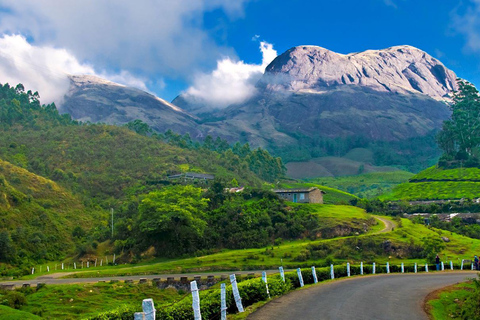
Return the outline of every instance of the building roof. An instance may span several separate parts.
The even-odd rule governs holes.
[[[211,174],[207,174],[197,173],[188,172],[186,173],[177,174],[173,175],[167,177],[170,179],[175,179],[185,177],[185,178],[194,179],[199,179],[214,180],[215,176]]]
[[[315,187],[311,187],[309,188],[301,188],[283,189],[278,189],[272,190],[273,192],[278,193],[307,193],[311,192],[315,190],[319,190],[319,189]],[[326,192],[322,190],[320,190],[324,195]]]

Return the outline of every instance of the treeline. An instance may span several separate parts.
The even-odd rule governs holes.
[[[217,136],[215,140],[212,136],[207,135],[204,140],[193,140],[189,134],[180,135],[168,129],[164,134],[156,133],[145,123],[140,120],[135,120],[125,125],[128,128],[142,135],[150,136],[174,146],[184,149],[205,151],[206,150],[220,154],[222,158],[228,159],[227,168],[233,170],[236,168],[247,168],[256,174],[262,179],[269,182],[273,182],[285,176],[286,169],[280,157],[274,157],[266,150],[261,148],[251,149],[248,143],[242,144],[238,142],[231,145],[225,140]]]
[[[114,233],[116,251],[129,257],[128,252],[138,256],[150,247],[154,247],[157,256],[176,256],[195,253],[206,253],[212,250],[227,248],[232,249],[248,248],[279,244],[285,239],[295,239],[307,237],[315,238],[319,225],[318,218],[305,206],[288,207],[272,192],[248,188],[242,193],[230,193],[225,190],[225,184],[216,180],[212,187],[206,192],[192,186],[170,186],[138,197],[127,203],[120,210]]]
[[[357,148],[364,148],[373,151],[373,161],[372,165],[381,166],[397,166],[413,172],[419,171],[426,167],[433,165],[441,154],[440,150],[436,144],[436,139],[437,131],[433,131],[424,136],[412,138],[400,141],[372,141],[360,136],[341,138],[343,137],[332,138],[321,136],[302,136],[298,135],[293,137],[299,141],[297,144],[283,147],[270,146],[269,148],[276,155],[280,156],[284,162],[299,161],[307,161],[314,158],[330,156],[339,157],[343,157],[351,150]]]

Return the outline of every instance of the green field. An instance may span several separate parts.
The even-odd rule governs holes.
[[[148,298],[153,298],[157,307],[171,304],[182,299],[186,293],[172,289],[159,289],[150,283],[148,284],[127,284],[119,282],[115,283],[80,284],[68,285],[50,285],[43,287],[38,290],[34,289],[21,289],[18,293],[26,297],[26,303],[20,307],[20,311],[13,309],[0,310],[0,315],[2,319],[6,319],[7,311],[17,316],[17,312],[23,312],[49,319],[61,319],[86,318],[102,312],[107,311],[124,306],[134,306],[141,312],[141,300]],[[20,317],[16,319],[31,319]],[[5,315],[1,313],[5,311]],[[33,315],[32,319],[36,319]]]
[[[392,263],[424,263],[426,258],[415,258],[411,255],[423,245],[421,240],[425,237],[431,237],[435,238],[446,237],[450,240],[440,254],[444,261],[452,260],[454,264],[459,265],[462,259],[469,259],[480,251],[480,240],[473,239],[443,230],[428,228],[423,225],[414,223],[407,219],[401,219],[401,224],[396,226],[393,231],[384,233],[379,232],[384,228],[383,222],[373,227],[365,234],[346,236],[320,240],[298,240],[264,248],[236,250],[226,250],[213,254],[191,258],[156,261],[142,265],[128,265],[91,268],[87,271],[80,271],[67,277],[94,277],[107,276],[199,272],[237,270],[258,270],[276,268],[282,263],[287,268],[307,267],[312,265],[325,266],[332,262],[339,264],[350,262],[370,262],[384,263],[388,261]],[[356,217],[361,212],[350,211],[350,207],[340,207],[340,210],[345,210],[347,216]],[[391,244],[392,250],[384,250],[383,247],[387,240]]]
[[[411,173],[406,171],[402,171],[381,172],[376,172],[350,176],[328,177],[324,177],[306,180],[309,182],[318,184],[341,190],[348,193],[352,194],[361,198],[373,198],[385,193],[389,192],[396,186],[409,180],[414,175]]]
[[[419,181],[447,181],[480,181],[480,168],[466,168],[446,169],[442,169],[434,166],[422,171],[416,175],[410,178],[410,182]]]
[[[403,183],[397,186],[390,192],[379,196],[380,199],[393,201],[400,200],[452,200],[465,198],[468,199],[480,198],[480,169],[476,168],[462,168],[445,170],[435,167],[431,167],[410,178],[409,182]]]

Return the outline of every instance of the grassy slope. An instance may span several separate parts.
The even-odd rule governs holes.
[[[221,158],[218,154],[204,150],[191,150],[175,147],[153,138],[141,136],[125,128],[105,125],[89,125],[87,126],[64,126],[42,131],[24,129],[19,132],[0,134],[0,156],[4,159],[38,174],[53,179],[69,189],[85,195],[90,198],[95,197],[98,201],[104,199],[114,202],[123,197],[134,189],[152,187],[152,183],[166,179],[167,175],[187,170],[212,173],[222,176],[229,181],[235,178],[242,185],[259,185],[263,183],[249,169],[233,165],[230,159]]]
[[[6,306],[0,305],[0,318],[4,320],[31,320],[42,319],[42,318],[25,311],[17,310]]]
[[[121,275],[189,272],[235,270],[258,270],[278,267],[282,260],[284,266],[288,268],[296,268],[300,266],[321,266],[326,265],[328,259],[332,259],[337,264],[361,261],[383,263],[387,261],[394,263],[404,262],[413,264],[413,262],[424,263],[425,259],[413,259],[409,261],[403,251],[412,243],[421,246],[423,237],[431,236],[437,238],[448,237],[451,242],[445,243],[446,247],[440,254],[444,261],[452,261],[458,266],[462,259],[469,259],[480,251],[480,241],[445,231],[427,228],[423,225],[415,224],[407,219],[402,219],[402,227],[396,226],[393,232],[379,233],[384,224],[375,225],[368,233],[357,236],[338,237],[331,239],[323,239],[311,241],[307,239],[284,243],[273,247],[238,250],[226,250],[216,253],[199,257],[171,260],[158,260],[148,264],[132,266],[126,265],[111,267],[93,268],[74,276],[83,277],[92,277],[104,275]],[[332,218],[347,222],[359,219],[358,224],[371,217],[358,208],[343,206],[325,206],[317,212],[327,221]],[[373,248],[378,251],[387,240],[400,249],[397,253],[386,253],[381,250],[377,253],[371,250]],[[299,260],[300,256],[308,249],[310,244],[323,248],[314,255]],[[358,245],[362,250],[355,249]]]
[[[27,304],[20,309],[25,312],[41,314],[43,317],[51,319],[63,319],[84,318],[120,307],[124,305],[137,307],[138,311],[141,311],[141,303],[143,299],[152,298],[157,308],[170,304],[181,299],[183,294],[174,289],[159,289],[150,284],[138,285],[119,283],[99,283],[95,284],[81,284],[69,285],[47,286],[37,291],[27,295]]]
[[[396,187],[388,194],[380,196],[380,199],[387,200],[430,200],[447,199],[478,198],[480,195],[480,169],[476,168],[451,169],[443,170],[435,167],[431,167],[410,178],[410,182],[401,184]]]
[[[300,182],[296,183],[282,183],[278,188],[302,188],[317,187],[321,190],[325,191],[326,193],[324,196],[324,204],[348,204],[350,200],[357,198],[357,197],[353,195],[343,191],[322,185],[316,183],[306,182]]]
[[[428,301],[428,304],[430,308],[429,312],[433,320],[454,319],[462,319],[458,315],[461,310],[461,304],[468,296],[473,288],[473,283],[461,283],[448,288],[439,294],[438,298]]]
[[[344,191],[362,198],[373,198],[390,191],[397,185],[408,181],[413,175],[412,173],[405,171],[392,171],[390,172],[377,172],[351,176],[329,177],[316,178],[308,180],[308,182],[315,183]]]
[[[10,231],[17,253],[21,251],[28,256],[32,255],[38,259],[53,259],[63,255],[71,248],[73,243],[71,234],[74,227],[80,225],[84,228],[89,228],[103,218],[109,217],[100,210],[87,209],[80,200],[54,182],[39,176],[5,161],[0,160],[0,230],[5,229]]]

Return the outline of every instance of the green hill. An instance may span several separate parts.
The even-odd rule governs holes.
[[[409,182],[401,184],[394,188],[391,193],[381,196],[380,199],[387,200],[437,200],[472,199],[480,197],[480,168],[467,168],[443,169],[436,167],[431,167],[410,178]]]
[[[77,239],[73,236],[75,227],[80,225],[83,230],[90,230],[108,217],[103,211],[95,208],[88,208],[76,197],[54,182],[34,174],[26,170],[13,165],[0,159],[0,260],[20,265],[35,261],[55,260],[64,257],[67,253],[72,254],[76,248]]]

